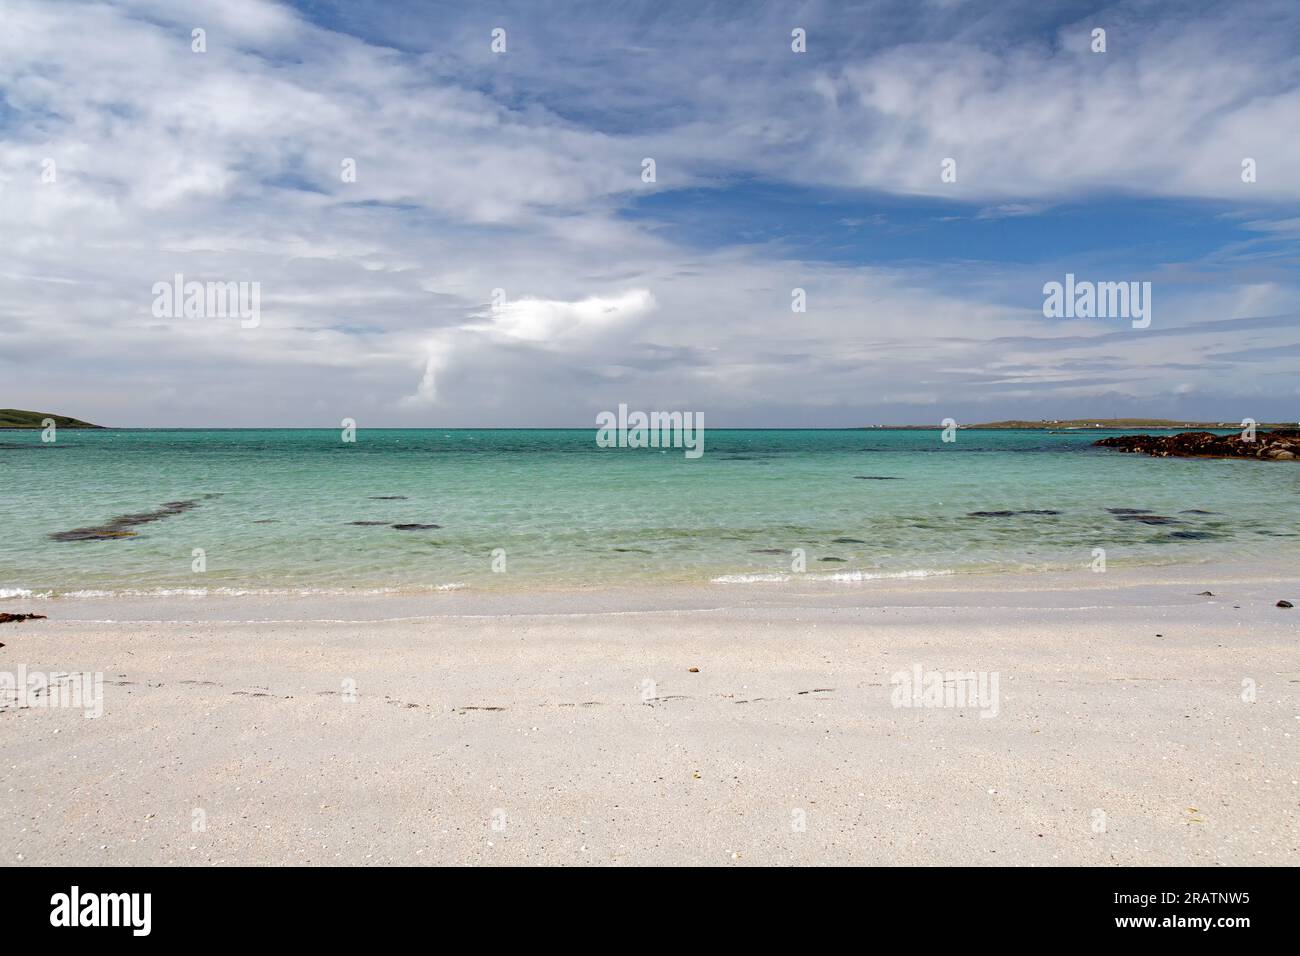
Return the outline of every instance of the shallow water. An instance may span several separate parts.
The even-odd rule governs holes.
[[[599,448],[593,430],[360,430],[355,443],[343,443],[338,430],[63,431],[55,445],[42,445],[39,432],[0,432],[0,594],[182,590],[329,591],[572,586],[705,581],[768,581],[791,576],[792,549],[804,549],[807,574],[847,581],[985,570],[1089,567],[1100,547],[1111,565],[1240,559],[1294,562],[1300,553],[1300,465],[1246,461],[1155,459],[1090,447],[1105,432],[963,431],[946,444],[938,431],[830,430],[708,430],[703,458],[688,460],[682,450]],[[88,529],[92,540],[56,540],[50,536]],[[493,549],[504,549],[505,573],[493,573]],[[194,572],[194,549],[203,549],[206,571]],[[113,523],[124,514],[151,520]],[[94,528],[115,533],[95,540]]]

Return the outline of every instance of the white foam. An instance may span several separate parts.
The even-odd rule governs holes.
[[[782,574],[743,574],[719,576],[711,579],[711,583],[736,584],[761,583],[782,583],[797,579],[846,583],[854,583],[872,580],[914,579],[954,574],[953,570],[939,569],[917,569],[899,572],[849,571],[822,573]]]
[[[440,592],[459,590],[469,586],[465,583],[453,582],[439,585],[365,589],[347,588],[235,588],[231,587],[130,589],[114,590],[88,589],[65,592],[58,596],[65,598],[102,598],[135,597],[159,598],[174,597],[244,596],[287,597],[310,596],[359,596],[408,593],[429,590]],[[48,592],[38,596],[47,597],[51,596]]]
[[[31,590],[20,588],[0,588],[0,599],[23,598],[30,598],[32,594]]]
[[[955,573],[950,570],[939,570],[920,569],[907,571],[890,573],[877,573],[858,571],[837,572],[823,575],[809,575],[815,579],[842,582],[857,582],[871,580],[909,579],[948,575]]]

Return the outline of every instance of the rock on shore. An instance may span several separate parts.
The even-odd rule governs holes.
[[[1245,441],[1239,433],[1221,435],[1206,431],[1185,432],[1169,435],[1129,435],[1106,438],[1094,442],[1096,446],[1109,447],[1124,452],[1141,453],[1161,457],[1189,457],[1250,458],[1272,460],[1300,460],[1300,429],[1276,429],[1272,431],[1257,431],[1254,441]]]

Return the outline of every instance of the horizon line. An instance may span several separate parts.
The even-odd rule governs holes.
[[[1075,430],[1085,430],[1089,428],[1166,428],[1207,427],[1236,429],[1243,426],[1234,421],[1191,421],[1174,424],[1153,424],[1113,425],[1118,419],[1099,419],[1088,425],[1066,425],[1065,421],[1084,421],[1076,420],[1044,420],[1035,424],[1019,425],[1002,425],[996,422],[957,423],[953,426],[959,430],[1038,430],[1045,426],[1059,426]],[[192,426],[166,425],[147,426],[139,425],[92,425],[88,426],[58,426],[60,430],[77,431],[301,431],[305,430],[338,431],[342,425],[248,425],[234,426],[202,425]],[[925,424],[841,425],[801,425],[795,426],[773,425],[746,426],[728,425],[706,426],[709,431],[863,431],[896,430],[944,430],[947,426],[941,423]],[[354,426],[357,431],[599,431],[600,427],[596,425],[536,426],[490,425],[454,426],[424,425],[358,425]],[[39,426],[0,426],[0,431],[41,431]],[[1256,426],[1289,426],[1291,422],[1256,422]],[[1167,419],[1152,421],[1173,422]]]

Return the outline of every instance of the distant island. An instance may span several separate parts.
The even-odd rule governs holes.
[[[1218,429],[1239,430],[1243,427],[1239,421],[1204,422],[1138,418],[1097,419],[1042,420],[1011,420],[955,425],[960,429],[1012,430],[1016,429],[1053,431],[1058,430],[1110,429],[1121,430],[1140,428],[1172,431]],[[943,427],[942,423],[918,425],[867,425],[859,428],[892,430],[913,429],[935,430]],[[1259,422],[1255,427],[1269,429],[1293,427],[1292,423],[1271,423]]]
[[[75,429],[97,429],[105,427],[85,422],[71,417],[55,415],[50,413],[16,409],[0,409],[0,429],[42,429],[46,419],[52,419],[58,428]]]
[[[1086,428],[1117,429],[1142,428],[1179,430],[1198,429],[1239,429],[1243,427],[1240,421],[1198,422],[1158,419],[1133,418],[1087,419],[1025,421],[1011,420],[969,425],[965,427],[985,429],[1082,429]],[[1291,428],[1291,423],[1257,423],[1258,428]]]
[[[1142,418],[1035,420],[1007,420],[955,425],[960,430],[1035,430],[1052,431],[1093,429],[1102,430],[1126,430],[1142,428],[1160,431],[1215,430],[1239,430],[1243,427],[1239,421],[1200,422]],[[0,409],[0,429],[41,429],[45,419],[52,419],[58,428],[75,429],[103,429],[107,427],[52,413],[17,409]],[[944,423],[926,424],[882,424],[855,426],[862,430],[935,430],[944,428]],[[1292,429],[1296,423],[1259,422],[1255,425],[1259,429]]]

